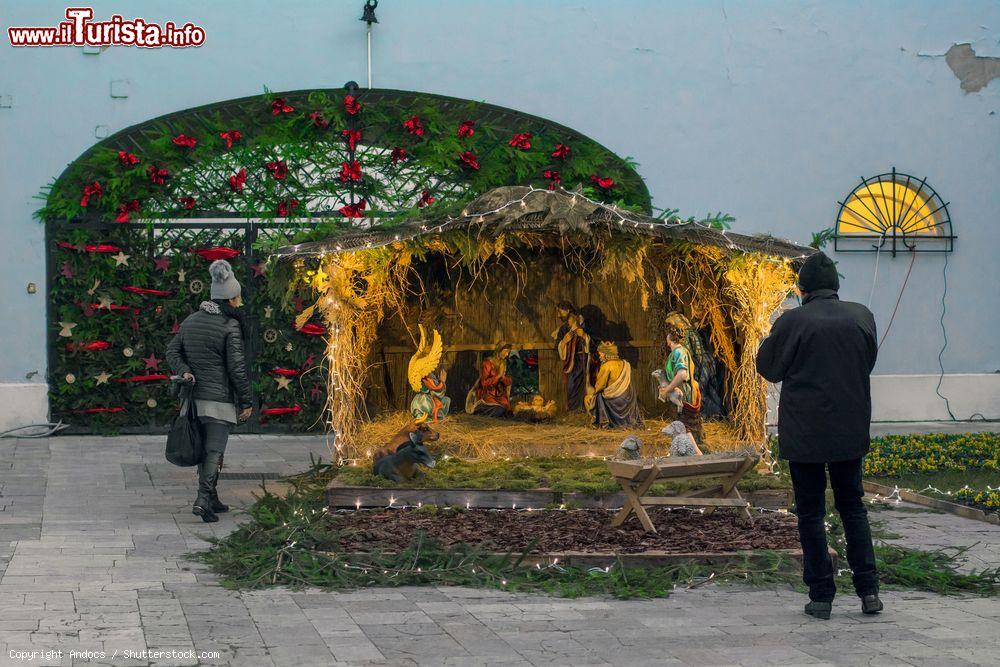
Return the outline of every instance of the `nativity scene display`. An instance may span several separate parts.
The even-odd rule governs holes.
[[[770,325],[767,316],[781,304],[794,282],[794,260],[804,255],[799,246],[767,237],[747,237],[695,225],[674,227],[561,190],[504,187],[490,191],[439,223],[413,221],[383,231],[377,227],[344,231],[332,240],[297,244],[277,264],[327,277],[316,296],[316,311],[328,330],[329,422],[337,458],[354,462],[371,461],[383,477],[409,479],[444,455],[467,459],[496,459],[530,456],[688,456],[762,446],[765,441],[765,386],[754,369],[753,354]]]

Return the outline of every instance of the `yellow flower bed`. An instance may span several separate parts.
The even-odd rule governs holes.
[[[958,470],[979,469],[1000,470],[1000,433],[978,433],[972,434],[891,435],[873,439],[871,449],[865,460],[864,475],[871,477],[895,476],[900,474],[944,470]]]
[[[955,498],[964,503],[970,504],[979,505],[991,510],[996,510],[1000,511],[1000,489],[996,490],[992,490],[979,491],[968,489],[961,489],[954,494]]]

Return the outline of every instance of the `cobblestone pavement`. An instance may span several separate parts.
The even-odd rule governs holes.
[[[62,437],[45,440],[0,440],[0,664],[199,664],[198,659],[126,659],[124,650],[214,652],[200,664],[275,665],[385,664],[398,665],[800,665],[1000,665],[1000,600],[948,597],[917,593],[886,593],[887,614],[864,618],[850,595],[838,599],[831,622],[816,621],[801,614],[802,596],[790,591],[707,586],[659,600],[566,599],[459,588],[373,589],[350,593],[294,592],[282,589],[243,593],[224,590],[202,565],[185,560],[182,554],[207,546],[206,538],[229,532],[240,518],[232,512],[217,524],[204,524],[189,513],[194,494],[194,472],[169,465],[162,458],[162,437]],[[873,515],[910,545],[979,545],[972,554],[971,566],[997,565],[1000,558],[1000,528],[943,514],[906,511],[881,511]],[[228,471],[292,472],[304,468],[311,452],[326,452],[320,438],[234,437],[227,454]],[[246,505],[260,482],[226,479],[219,485],[224,499],[237,506]],[[70,650],[106,653],[90,661],[70,657]],[[32,661],[20,660],[11,650],[40,652]],[[64,652],[45,661],[42,651]]]

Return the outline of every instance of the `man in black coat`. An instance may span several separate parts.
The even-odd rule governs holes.
[[[838,300],[839,279],[835,263],[820,251],[806,259],[797,277],[803,305],[781,315],[757,352],[756,369],[768,382],[782,382],[779,406],[779,457],[789,461],[803,556],[804,581],[809,587],[810,600],[805,613],[828,620],[836,590],[824,523],[825,513],[826,469],[829,473],[836,508],[841,517],[847,543],[847,558],[853,574],[853,583],[865,614],[876,614],[884,608],[878,597],[878,583],[873,546],[867,512],[863,502],[862,461],[870,446],[871,393],[870,374],[876,361],[877,343],[874,316],[864,305]]]

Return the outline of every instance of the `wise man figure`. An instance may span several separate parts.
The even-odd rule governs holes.
[[[494,354],[483,361],[480,369],[479,378],[467,395],[466,404],[466,413],[499,418],[511,416],[510,393],[512,379],[507,372],[507,360],[512,350],[512,346],[507,343],[500,343],[496,348]]]
[[[598,355],[600,362],[597,379],[592,392],[588,393],[585,400],[587,409],[594,418],[594,425],[603,428],[643,428],[643,422],[639,409],[636,393],[632,385],[631,364],[619,357],[618,346],[610,342],[602,342],[598,347]]]
[[[565,389],[567,411],[575,411],[584,409],[584,402],[590,378],[591,339],[584,329],[583,318],[569,301],[562,301],[557,306],[557,312],[562,323],[558,330],[552,334],[556,341],[558,354],[562,362],[561,367]]]

